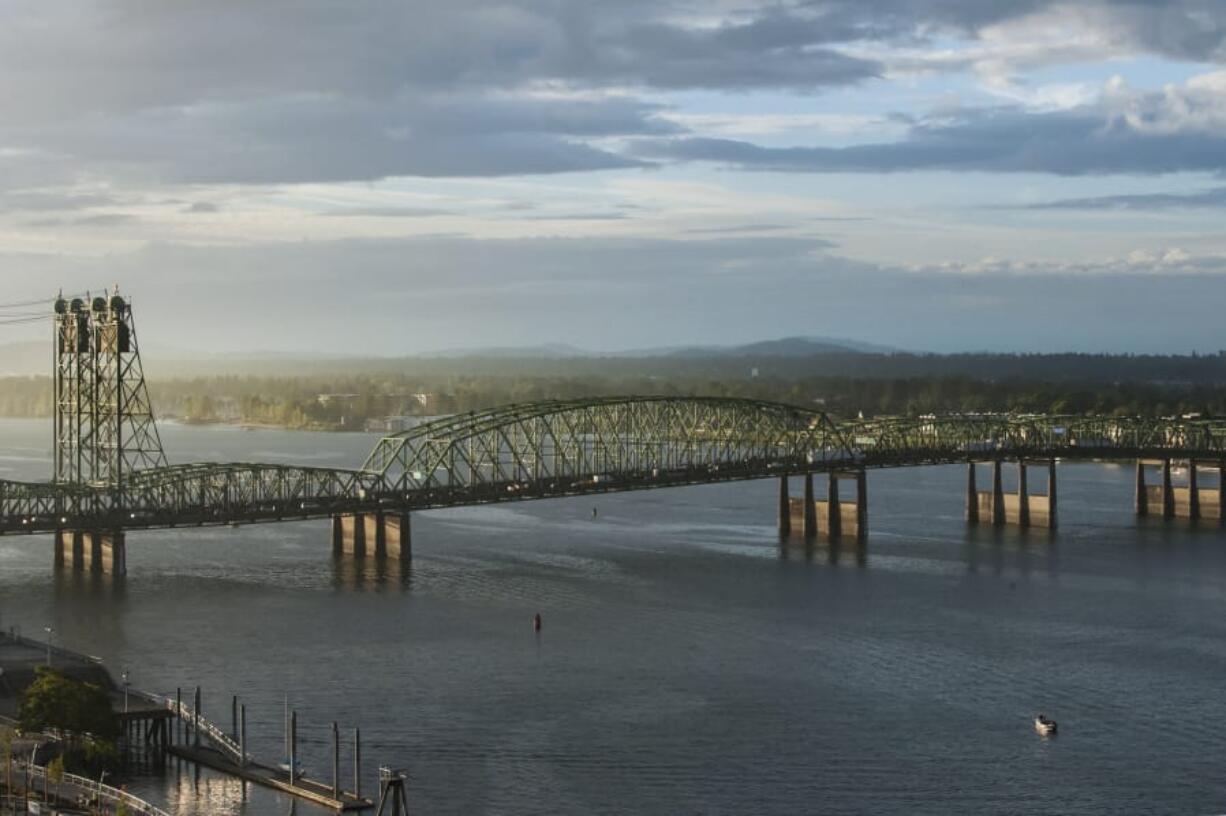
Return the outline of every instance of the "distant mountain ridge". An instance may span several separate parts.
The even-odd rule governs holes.
[[[579,358],[624,358],[673,357],[681,358],[734,357],[803,357],[827,354],[853,353],[862,354],[887,354],[900,353],[899,349],[852,340],[817,336],[796,336],[736,345],[693,345],[658,347],[609,351],[593,351],[566,344],[549,344],[526,347],[496,347],[461,349],[447,349],[411,355],[420,358],[531,358],[554,359]]]
[[[335,366],[353,362],[390,363],[399,361],[452,359],[523,360],[596,360],[604,358],[635,359],[667,358],[680,359],[795,358],[836,354],[900,354],[898,349],[850,340],[815,336],[811,337],[791,337],[730,346],[708,345],[675,346],[614,351],[593,351],[562,343],[517,347],[455,348],[398,356],[372,357],[339,353],[323,353],[271,351],[199,353],[158,346],[146,347],[143,357],[151,373],[174,371],[188,377],[199,368],[215,375],[232,366],[237,374],[254,366],[264,370],[283,366],[288,371],[319,364]],[[26,376],[49,375],[51,371],[51,352],[48,341],[23,341],[0,345],[0,376]]]

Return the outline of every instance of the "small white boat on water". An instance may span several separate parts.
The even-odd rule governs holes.
[[[302,761],[295,761],[295,776],[300,777],[306,776],[303,766]],[[288,774],[290,767],[290,763],[288,759],[285,759],[277,765],[278,769]]]
[[[1037,732],[1043,736],[1053,735],[1057,733],[1057,723],[1040,713],[1034,720],[1034,725]]]

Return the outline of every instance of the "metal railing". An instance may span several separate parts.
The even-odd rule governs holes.
[[[35,765],[25,765],[31,780],[42,780],[58,785],[67,784],[89,797],[96,797],[99,801],[104,800],[116,804],[122,804],[132,813],[141,816],[172,816],[167,812],[148,802],[121,789],[110,786],[89,778],[67,773],[63,773],[59,780],[49,778],[47,769],[43,766]]]
[[[132,695],[164,707],[181,720],[195,727],[219,750],[239,765],[246,765],[249,755],[244,754],[241,746],[220,727],[201,716],[189,706],[171,698],[140,691],[130,691]]]
[[[38,649],[44,653],[49,651],[51,655],[74,660],[86,661],[98,665],[103,665],[103,660],[99,657],[78,652],[59,646],[25,636],[13,629],[6,632],[0,633],[0,637],[4,638],[16,644]]]

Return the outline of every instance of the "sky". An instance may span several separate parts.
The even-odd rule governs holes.
[[[133,302],[145,347],[204,352],[289,351],[391,356],[457,348],[565,343],[594,350],[741,342],[796,335],[837,336],[915,350],[1214,352],[1226,347],[1222,316],[1226,282],[1226,0],[432,0],[6,0],[0,17],[0,343],[43,337],[48,325],[22,322],[34,300],[118,285]]]

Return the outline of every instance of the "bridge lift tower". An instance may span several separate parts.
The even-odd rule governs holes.
[[[130,304],[120,296],[117,287],[110,295],[83,299],[57,298],[54,308],[55,398],[54,448],[55,452],[55,482],[111,488],[121,495],[124,477],[134,470],[167,465],[148,396]]]
[[[148,396],[130,305],[120,296],[117,288],[106,296],[68,299],[57,297],[54,307],[55,407],[54,430],[54,479],[57,484],[105,489],[106,497],[93,509],[107,511],[115,523],[107,529],[79,529],[66,515],[64,527],[56,532],[55,553],[57,565],[121,575],[127,571],[125,535],[119,521],[124,510],[124,480],[131,471],[167,465]]]

